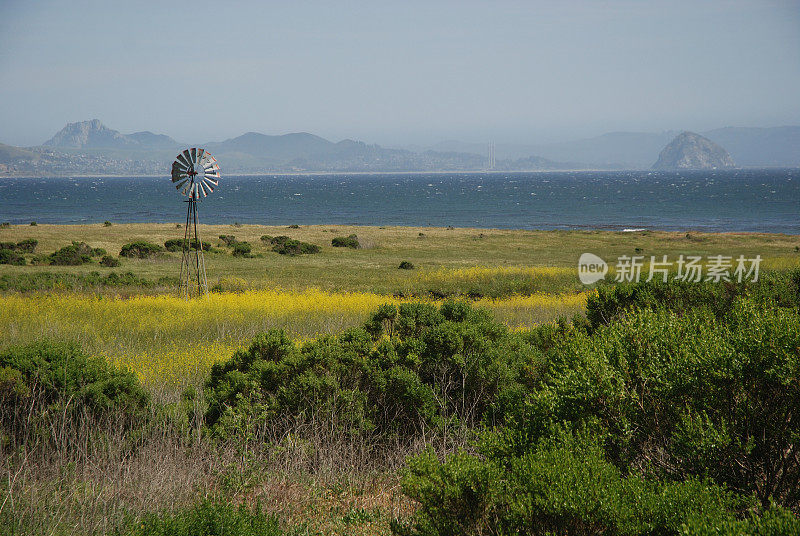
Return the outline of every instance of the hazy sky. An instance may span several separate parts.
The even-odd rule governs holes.
[[[272,134],[306,130],[337,141],[346,137],[384,144],[429,143],[444,139],[472,141],[535,142],[589,136],[612,130],[708,129],[723,126],[772,126],[800,123],[800,1],[587,1],[537,2],[485,1],[244,2],[40,1],[0,0],[0,142],[22,145],[40,144],[69,122],[95,118],[124,133],[150,129],[189,143],[221,140],[250,130]]]

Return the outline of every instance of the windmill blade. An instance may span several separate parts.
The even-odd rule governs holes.
[[[202,197],[207,197],[219,185],[220,175],[220,168],[215,158],[203,148],[193,147],[182,151],[177,155],[171,169],[171,179],[177,191],[193,200],[198,200]]]
[[[177,156],[177,160],[184,164],[187,170],[191,167],[190,156],[189,150],[187,149],[183,151]]]

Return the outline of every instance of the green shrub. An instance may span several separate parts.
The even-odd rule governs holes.
[[[106,255],[107,251],[103,248],[92,248],[91,255],[91,256],[96,257],[101,257]]]
[[[414,264],[409,261],[402,261],[399,265],[399,269],[411,270],[414,269]]]
[[[113,224],[109,221],[104,221],[103,226],[106,227],[111,227],[112,225]]]
[[[246,427],[268,426],[278,430],[290,419],[329,418],[348,433],[374,433],[408,437],[442,425],[473,425],[484,419],[501,421],[504,404],[513,404],[520,389],[520,383],[537,365],[537,355],[531,347],[501,325],[492,321],[487,311],[473,309],[466,303],[446,302],[439,308],[426,304],[385,305],[379,308],[362,329],[351,329],[336,337],[325,337],[298,347],[281,331],[271,331],[256,338],[247,350],[239,351],[227,362],[214,365],[205,387],[209,406],[206,421],[217,433],[227,433]]]
[[[30,226],[36,226],[38,225],[36,221],[32,221],[31,223],[30,221]]]
[[[765,306],[754,299],[737,299],[723,322],[708,310],[698,309],[678,313],[665,310],[634,311],[589,335],[577,329],[556,342],[548,352],[547,369],[526,403],[518,406],[517,421],[527,423],[519,433],[534,442],[553,424],[567,422],[580,426],[598,426],[607,433],[608,456],[622,469],[644,467],[653,478],[680,479],[690,475],[708,478],[742,494],[755,494],[765,507],[771,499],[788,508],[800,508],[800,460],[785,456],[800,438],[800,422],[788,416],[800,405],[800,359],[800,318],[794,310]],[[526,443],[514,448],[525,450]]]
[[[277,253],[292,256],[304,254],[315,254],[320,252],[320,247],[314,244],[298,241],[286,236],[279,236],[275,237],[269,237],[268,242],[273,246],[272,250]],[[262,236],[263,241],[267,235]]]
[[[99,262],[100,265],[107,267],[119,267],[121,264],[120,260],[114,257],[105,254]]]
[[[684,533],[688,526],[723,527],[737,525],[737,514],[746,508],[754,509],[753,501],[738,497],[721,487],[696,479],[673,482],[651,482],[635,472],[625,473],[606,460],[600,439],[562,434],[521,455],[509,458],[479,457],[463,453],[450,455],[441,463],[431,451],[411,459],[403,480],[403,491],[420,504],[412,520],[404,524],[393,523],[394,532],[403,536],[506,534],[612,534],[643,535]],[[757,522],[779,527],[774,518],[792,531],[800,530],[800,521],[781,508],[770,508]]]
[[[227,502],[204,500],[199,503],[170,512],[158,514],[150,514],[135,522],[129,522],[127,528],[121,531],[123,536],[279,536],[284,534],[274,516],[263,513],[258,505],[251,510],[243,505],[237,507]]]
[[[54,265],[81,265],[91,262],[92,249],[87,243],[73,241],[71,245],[63,247],[50,255],[50,263]]]
[[[352,234],[346,237],[336,237],[332,239],[331,243],[333,247],[347,247],[355,249],[359,248],[359,242],[356,234]]]
[[[252,248],[251,244],[245,241],[240,242],[236,242],[233,247],[233,251],[232,252],[233,256],[242,257],[249,257],[251,254]]]
[[[167,251],[172,252],[182,252],[185,240],[186,239],[169,239],[164,243],[164,247]],[[202,250],[207,251],[211,250],[212,245],[210,242],[204,241],[201,242],[197,239],[194,238],[190,240],[191,249],[197,250],[199,245],[202,244]]]
[[[707,309],[719,318],[723,318],[737,298],[747,296],[765,304],[791,308],[800,311],[800,270],[763,273],[757,283],[717,283],[707,282],[695,283],[672,280],[666,283],[659,281],[633,283],[610,286],[599,286],[596,293],[590,295],[587,305],[587,316],[593,328],[603,324],[608,324],[622,315],[628,310],[638,308],[664,308],[677,312],[698,308]]]
[[[37,239],[29,238],[21,241],[16,244],[13,249],[20,252],[25,253],[34,253],[38,243]]]
[[[260,238],[260,240],[266,243],[272,243],[273,237],[270,235],[262,235]]]
[[[25,258],[12,249],[0,249],[0,264],[19,265],[25,265],[26,263]]]
[[[236,243],[237,243],[236,237],[233,235],[219,235],[219,238],[226,246],[231,247]]]
[[[145,241],[136,241],[123,245],[120,252],[120,256],[132,258],[148,258],[162,252],[163,250],[162,246]]]
[[[77,345],[43,341],[22,346],[14,346],[7,348],[0,353],[0,369],[2,373],[2,390],[8,395],[0,400],[0,417],[4,426],[14,428],[14,417],[20,407],[32,407],[35,413],[48,413],[52,407],[63,413],[71,412],[79,416],[84,410],[94,417],[101,417],[121,409],[131,417],[143,411],[148,403],[148,396],[132,373],[119,371],[111,366],[102,358],[87,357]]]

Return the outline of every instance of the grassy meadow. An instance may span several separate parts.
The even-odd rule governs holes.
[[[391,534],[390,521],[414,515],[418,506],[400,486],[408,455],[432,448],[440,456],[471,448],[472,431],[446,421],[410,439],[401,436],[353,435],[334,417],[296,421],[291,428],[259,432],[270,438],[218,440],[202,423],[208,404],[203,388],[214,365],[227,362],[238,350],[243,355],[257,335],[281,329],[296,348],[333,336],[366,323],[383,305],[426,304],[439,308],[452,296],[488,311],[490,321],[508,328],[507,348],[514,348],[539,326],[554,326],[557,318],[583,318],[588,302],[598,291],[582,286],[577,277],[577,257],[591,251],[613,264],[618,256],[738,255],[762,257],[762,272],[785,272],[800,266],[800,238],[790,235],[676,232],[532,231],[413,227],[201,225],[201,238],[214,246],[205,256],[210,292],[205,298],[186,300],[178,296],[177,279],[181,253],[162,253],[146,259],[120,258],[121,266],[107,269],[94,260],[79,266],[33,265],[34,255],[47,255],[77,240],[117,257],[123,245],[140,239],[162,245],[166,240],[183,237],[179,224],[16,225],[0,227],[0,243],[36,239],[36,253],[26,255],[26,266],[0,265],[0,350],[44,340],[73,342],[86,355],[134,375],[152,401],[146,423],[135,435],[116,422],[76,421],[55,413],[31,424],[22,448],[7,436],[0,437],[0,524],[7,523],[18,534],[113,534],[125,525],[124,534],[169,534],[147,531],[142,512],[176,513],[199,498],[222,498],[228,503],[264,510],[288,534]],[[320,253],[291,256],[274,253],[262,235],[288,237],[320,246]],[[250,257],[236,257],[218,236],[231,235],[254,246]],[[0,367],[0,400],[14,400],[16,380]],[[332,238],[357,234],[360,248],[331,247]],[[131,273],[133,277],[116,284],[103,284],[106,275]],[[55,437],[55,444],[39,439],[45,428]],[[375,352],[391,337],[377,338]],[[413,263],[414,269],[398,269],[402,261]]]
[[[577,281],[576,259],[585,251],[597,253],[611,262],[620,255],[728,255],[763,256],[763,267],[786,268],[800,264],[797,237],[765,234],[708,234],[659,232],[535,231],[397,227],[202,225],[200,238],[211,242],[215,250],[204,253],[210,288],[215,290],[207,299],[188,302],[177,297],[176,278],[181,253],[163,253],[147,259],[121,258],[120,268],[104,268],[95,262],[78,266],[0,265],[0,278],[12,283],[0,299],[0,347],[48,338],[77,341],[89,354],[101,356],[118,366],[127,367],[156,392],[173,399],[186,384],[197,383],[213,363],[226,359],[258,334],[272,328],[284,329],[295,340],[304,341],[359,325],[377,305],[419,299],[435,302],[447,296],[465,297],[492,311],[498,320],[515,329],[530,327],[582,312],[588,290]],[[142,240],[159,244],[182,235],[182,229],[173,224],[19,225],[0,229],[0,241],[38,240],[36,252],[45,255],[77,240],[116,256],[125,243]],[[46,274],[84,276],[93,272],[103,275],[129,272],[146,281],[157,282],[151,286],[58,286],[40,291],[14,292],[15,279]],[[283,235],[322,246],[319,254],[291,256],[276,254],[259,237]],[[253,258],[234,257],[218,236],[232,235],[253,245]],[[331,248],[332,237],[357,234],[361,248]],[[397,269],[402,260],[413,262],[414,270]]]

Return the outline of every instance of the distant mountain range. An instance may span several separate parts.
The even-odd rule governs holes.
[[[466,171],[486,170],[488,163],[487,144],[449,141],[426,147],[389,148],[352,140],[333,142],[309,133],[270,135],[251,132],[223,141],[210,141],[201,145],[214,154],[227,173],[291,172]],[[68,124],[39,147],[20,148],[0,144],[0,174],[165,174],[179,149],[190,146],[165,135],[145,131],[125,135],[94,120]],[[649,169],[658,158],[661,151],[678,133],[615,132],[576,141],[536,145],[497,144],[495,170],[515,171],[581,169]],[[771,128],[721,128],[701,134],[726,149],[737,165],[744,167],[800,167],[800,125]]]
[[[581,162],[593,167],[621,169],[649,169],[658,158],[660,151],[681,132],[666,131],[661,133],[631,132],[613,132],[590,138],[558,143],[522,145],[518,144],[497,144],[495,150],[497,158],[522,158],[528,155],[537,155],[551,160]],[[739,167],[800,167],[800,125],[767,128],[727,127],[699,133],[725,149]],[[487,149],[486,144],[467,143],[455,141],[447,141],[428,147],[409,147],[418,150],[441,150],[485,154]]]

